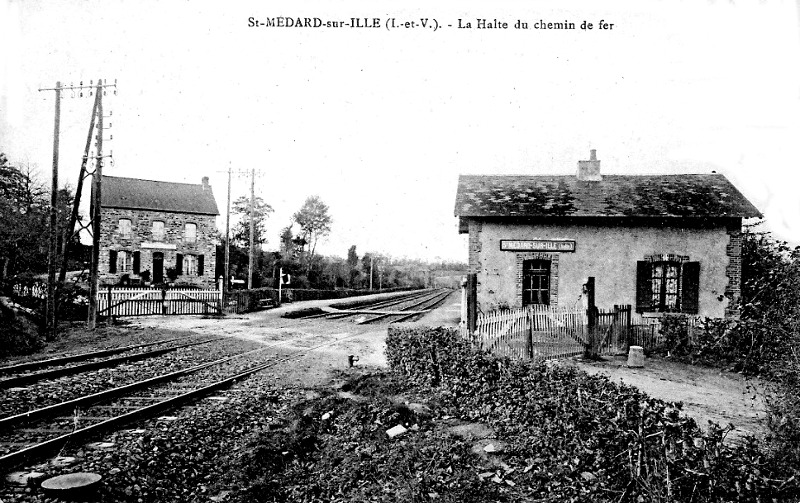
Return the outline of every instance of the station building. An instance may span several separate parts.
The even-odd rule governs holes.
[[[481,312],[538,304],[566,307],[577,306],[588,277],[595,277],[596,305],[601,308],[630,304],[640,313],[656,316],[668,312],[716,318],[737,316],[741,292],[742,219],[761,217],[760,213],[722,174],[656,175],[602,175],[599,161],[593,149],[588,160],[578,162],[577,175],[552,176],[548,175],[460,175],[455,207],[460,233],[468,234],[470,272],[477,275],[477,306]]]
[[[179,183],[107,176],[102,176],[101,221],[99,270],[101,285],[158,285],[170,282],[207,288],[215,286],[216,246],[215,239],[217,205],[207,177],[203,177],[200,184]]]

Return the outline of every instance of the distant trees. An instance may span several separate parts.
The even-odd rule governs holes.
[[[404,259],[399,260],[374,252],[369,252],[359,257],[356,245],[350,246],[344,258],[316,254],[317,244],[332,232],[332,221],[329,208],[318,196],[309,196],[293,215],[290,223],[281,229],[276,251],[258,251],[255,260],[254,287],[276,287],[279,269],[291,276],[291,288],[337,289],[341,288],[368,289],[372,278],[372,288],[421,287],[430,285],[430,271],[436,269],[466,270],[466,264],[442,262],[429,263],[424,261]],[[231,273],[242,280],[247,274],[247,259],[249,239],[249,201],[245,196],[234,202],[234,210],[242,216],[232,237],[231,260]],[[256,244],[265,244],[266,217],[272,212],[272,207],[256,197]],[[220,246],[218,254],[218,275],[223,269],[224,249]]]
[[[250,242],[250,198],[243,196],[233,201],[232,206],[233,212],[240,217],[239,221],[234,227],[232,234],[232,241],[244,248],[249,248]],[[262,245],[266,243],[266,218],[275,210],[261,198],[257,196],[254,200],[253,214],[254,228],[254,242],[258,245]]]
[[[309,256],[313,257],[319,240],[329,234],[331,230],[332,220],[328,212],[330,208],[316,195],[307,198],[301,208],[293,215],[292,219],[300,228],[300,236],[309,247]]]
[[[37,274],[47,271],[48,257],[50,192],[46,186],[38,180],[30,166],[21,167],[12,165],[4,153],[0,153],[0,282],[14,276],[26,273]],[[59,227],[63,232],[68,221],[74,196],[71,190],[65,188],[59,190],[59,206],[58,211]],[[79,258],[80,249],[70,246],[67,251]],[[59,251],[65,238],[59,235]],[[77,238],[74,243],[78,245]]]

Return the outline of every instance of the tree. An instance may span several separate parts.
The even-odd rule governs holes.
[[[232,241],[234,241],[240,246],[244,248],[249,248],[250,244],[250,197],[241,196],[232,203],[234,213],[240,216],[239,222],[235,225],[232,236]],[[264,202],[262,198],[257,196],[255,202],[253,210],[254,230],[254,243],[260,246],[267,242],[266,235],[266,220],[269,214],[274,211],[270,205]]]
[[[310,196],[306,200],[300,210],[293,215],[293,221],[299,225],[301,231],[300,236],[309,247],[309,259],[313,258],[318,241],[329,234],[331,230],[332,219],[328,213],[329,207],[317,196]]]
[[[292,256],[295,248],[294,237],[292,231],[291,225],[290,225],[282,229],[280,236],[280,250],[281,254],[287,257]]]
[[[347,261],[346,260],[348,284],[350,288],[356,288],[360,280],[361,271],[359,267],[359,258],[356,249],[356,245],[352,245],[348,250]]]
[[[46,268],[47,260],[49,203],[46,188],[36,180],[30,167],[22,169],[11,165],[5,155],[0,152],[0,228],[0,280],[21,272],[43,272]]]

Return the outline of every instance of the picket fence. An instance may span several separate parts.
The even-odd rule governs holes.
[[[594,316],[594,337],[589,337],[590,321],[586,309],[549,306],[529,306],[522,308],[481,313],[477,317],[476,330],[470,334],[465,325],[461,325],[462,336],[472,341],[476,346],[499,355],[525,359],[540,360],[563,358],[580,355],[587,351],[600,355],[626,355],[630,346],[637,345],[651,351],[665,344],[665,337],[660,331],[660,319],[656,317],[646,317],[634,312],[629,304],[606,310],[598,310]],[[688,318],[690,342],[699,323],[698,318]]]
[[[122,287],[98,291],[98,314],[102,316],[142,316],[147,315],[220,314],[222,306],[222,292],[217,290],[177,289],[164,290],[147,288]]]
[[[462,326],[462,334],[473,342],[477,346],[499,355],[525,359],[540,360],[562,358],[583,354],[587,333],[587,319],[585,310],[544,306],[527,306],[529,307],[478,314],[475,333],[471,334]]]

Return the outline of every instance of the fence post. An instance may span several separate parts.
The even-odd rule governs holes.
[[[527,343],[526,341],[527,348],[527,352],[529,359],[533,359],[533,333],[534,329],[533,318],[533,309],[529,307],[526,310],[526,318],[528,322],[529,328],[527,335]]]
[[[477,328],[477,273],[470,273],[467,277],[467,326],[470,336],[473,336]]]
[[[224,281],[220,281],[219,285],[218,308],[218,315],[222,316],[224,313],[223,308],[224,310],[224,300],[225,294]]]
[[[595,277],[588,277],[586,284],[585,284],[588,302],[587,312],[588,330],[588,343],[585,352],[585,357],[594,359],[598,357],[597,344],[597,319],[598,311],[595,302]]]
[[[625,306],[624,314],[625,324],[625,341],[624,345],[626,354],[628,352],[630,345],[630,337],[632,330],[631,324],[631,320],[632,306],[629,304]]]
[[[108,298],[107,306],[107,310],[108,308],[107,314],[111,324],[113,325],[115,321],[111,310],[112,304],[112,286],[108,284],[107,289],[107,300]]]

